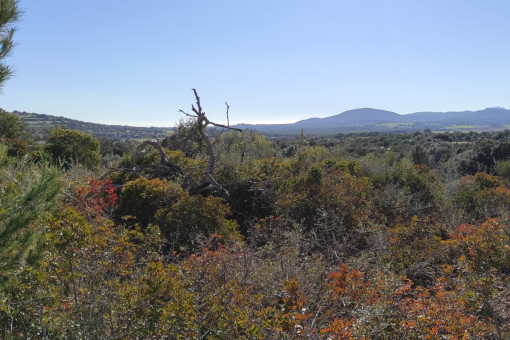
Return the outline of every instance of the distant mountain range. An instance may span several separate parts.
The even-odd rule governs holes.
[[[372,131],[395,132],[414,131],[428,129],[436,131],[459,131],[464,130],[473,131],[484,131],[499,130],[510,128],[510,110],[503,108],[489,108],[477,111],[447,112],[419,112],[403,115],[389,111],[367,108],[346,111],[340,114],[324,118],[313,118],[302,120],[292,124],[237,124],[236,128],[256,130],[268,134],[293,135],[303,129],[306,133],[314,135],[325,135],[343,132],[368,132]]]
[[[476,111],[446,112],[420,112],[403,115],[389,111],[367,108],[349,110],[334,116],[301,120],[291,124],[238,124],[234,126],[241,129],[254,130],[269,136],[296,136],[302,129],[307,135],[322,136],[353,132],[400,132],[419,131],[427,129],[434,131],[493,131],[510,129],[510,110],[497,107]],[[90,123],[49,115],[14,111],[28,126],[29,130],[44,138],[55,125],[60,125],[101,137],[115,139],[138,139],[169,136],[175,128],[151,127],[136,127]]]

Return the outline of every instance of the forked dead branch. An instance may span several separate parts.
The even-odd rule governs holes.
[[[144,177],[143,173],[147,173],[157,174],[157,177],[173,178],[178,177],[184,178],[186,183],[185,187],[188,192],[196,194],[202,194],[210,191],[219,190],[229,195],[228,191],[213,178],[216,159],[213,148],[213,144],[207,132],[209,126],[241,132],[244,130],[230,126],[229,121],[229,111],[230,107],[226,101],[226,107],[227,125],[222,124],[211,121],[207,118],[205,111],[203,109],[196,89],[192,89],[195,96],[196,103],[191,105],[192,114],[179,109],[179,112],[193,119],[193,124],[196,128],[206,146],[206,150],[208,158],[207,165],[204,176],[204,183],[195,183],[191,180],[189,175],[178,165],[171,162],[163,149],[159,139],[147,140],[137,147],[137,152],[141,153],[145,152],[145,148],[149,146],[157,150],[160,156],[160,162],[156,165],[137,167],[131,169],[115,168],[109,168],[110,172],[119,171]]]
[[[212,144],[206,130],[209,125],[213,125],[213,126],[237,131],[242,132],[242,130],[237,128],[231,127],[229,125],[229,109],[230,107],[225,101],[226,107],[227,125],[211,122],[206,116],[201,105],[200,98],[197,93],[196,89],[192,89],[194,93],[196,101],[196,107],[192,103],[192,110],[193,114],[188,113],[182,110],[178,111],[189,117],[195,119],[195,125],[199,131],[202,138],[206,145],[207,149],[207,153],[209,158],[205,176],[205,181],[212,184],[217,185],[216,181],[212,178],[212,174],[215,168],[215,157]]]

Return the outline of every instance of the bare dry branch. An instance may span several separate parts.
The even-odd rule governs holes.
[[[203,115],[206,114],[202,112],[202,108],[200,102],[200,98],[197,93],[196,89],[193,88],[192,90],[193,90],[196,100],[197,108],[198,106],[198,111],[199,115]]]
[[[229,109],[230,107],[226,101],[225,100],[226,108],[227,124],[227,126],[230,126],[229,121]]]
[[[214,126],[236,131],[243,132],[243,130],[241,129],[228,126],[225,125],[212,122],[210,122],[208,123]]]
[[[185,115],[189,117],[196,118],[198,117],[195,115],[190,114],[182,110],[180,110],[177,112],[183,113]]]
[[[242,129],[234,128],[229,126],[229,109],[230,107],[226,101],[225,103],[227,108],[226,112],[227,116],[227,125],[212,122],[206,117],[201,104],[200,98],[198,95],[197,90],[193,88],[193,92],[195,97],[196,103],[192,105],[192,112],[196,115],[189,114],[180,109],[179,111],[187,116],[195,119],[195,124],[207,148],[207,153],[209,158],[205,174],[205,182],[213,185],[214,186],[218,187],[228,193],[228,192],[217,183],[212,176],[215,168],[215,157],[212,144],[210,139],[206,131],[207,126],[211,125],[222,128],[242,132]]]

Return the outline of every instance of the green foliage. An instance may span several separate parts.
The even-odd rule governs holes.
[[[506,161],[501,161],[496,163],[496,171],[498,175],[508,180],[509,178],[510,180],[510,161],[508,160],[504,160]]]
[[[427,153],[421,145],[417,144],[414,149],[411,155],[412,160],[415,165],[428,165],[429,162]]]
[[[442,190],[442,185],[435,174],[427,167],[423,165],[413,165],[409,159],[405,158],[398,160],[390,153],[385,163],[372,166],[370,170],[372,173],[370,177],[376,193],[375,197],[375,204],[385,216],[390,224],[394,222],[401,216],[410,219],[414,216],[425,217],[435,217],[440,211],[442,198],[441,194]]]
[[[149,178],[161,177],[165,174],[160,171],[161,155],[153,146],[147,145],[142,148],[139,147],[136,152],[125,154],[119,162],[119,168],[135,169],[134,174],[123,172],[114,172],[108,176],[116,183],[121,184],[126,183],[137,178],[141,173]],[[207,164],[203,158],[195,159],[189,158],[181,150],[170,150],[163,147],[162,149],[171,164],[175,164],[183,170],[186,175],[185,177],[175,178],[172,175],[172,180],[198,182],[202,179]]]
[[[155,171],[161,163],[161,155],[146,143],[144,152],[122,155],[128,175],[113,174],[109,180],[89,178],[76,166],[66,173],[66,193],[59,202],[59,209],[23,229],[38,236],[38,261],[23,260],[24,266],[11,266],[3,274],[0,289],[0,338],[171,339],[369,339],[510,338],[508,291],[510,290],[509,192],[507,180],[483,172],[458,180],[457,167],[462,159],[469,159],[477,141],[493,139],[490,155],[504,156],[507,134],[436,134],[422,133],[397,135],[365,134],[320,140],[306,137],[270,142],[258,135],[225,132],[216,136],[217,172],[215,177],[225,190],[200,191],[188,183],[201,182],[206,160],[201,152],[190,158],[183,151],[163,149],[169,162],[182,168],[185,175],[174,177]],[[43,167],[12,158],[0,152],[1,203],[14,204],[23,191]],[[414,164],[409,157],[418,144],[430,157],[428,166]],[[45,200],[30,199],[39,209],[47,210]],[[2,212],[1,224],[13,215]]]
[[[121,143],[129,142],[127,143],[136,142],[148,138],[155,138],[163,139],[173,132],[174,128],[170,127],[137,127],[122,125],[110,125],[93,123],[57,116],[42,114],[14,111],[21,121],[26,123],[28,131],[38,140],[48,140],[50,130],[58,126],[62,126],[68,129],[74,130],[93,135],[95,137],[102,140],[106,139]]]
[[[183,192],[179,200],[175,201],[170,207],[158,210],[156,214],[157,223],[160,227],[162,233],[170,243],[173,249],[179,252],[192,250],[200,237],[206,238],[213,234],[218,234],[223,240],[238,240],[240,237],[236,223],[226,218],[230,212],[229,208],[223,203],[221,198],[213,197],[193,196]]]
[[[18,2],[15,0],[0,0],[0,62],[8,56],[14,46],[13,37],[15,30],[13,23],[17,21],[19,17]],[[3,63],[0,63],[0,92],[5,82],[12,74],[12,68]]]
[[[158,210],[171,205],[182,197],[184,191],[176,184],[165,180],[157,179],[148,180],[142,177],[135,180],[128,182],[124,187],[117,207],[114,213],[122,220],[131,221],[138,223],[143,226],[147,226],[152,223],[155,223],[156,219],[155,215]]]
[[[331,158],[331,153],[327,148],[320,146],[313,147],[307,147],[298,152],[296,156],[292,159],[291,164],[295,170],[302,169],[307,169],[315,163],[319,163],[327,159]]]
[[[196,126],[195,119],[189,119],[187,120],[181,120],[177,127],[177,131],[171,135],[165,138],[162,142],[162,146],[167,148],[171,150],[179,150],[183,152],[188,157],[192,158],[197,156],[205,152],[205,146],[200,133]]]
[[[349,162],[333,162],[327,160],[321,163],[316,163],[294,175],[288,175],[285,180],[281,179],[277,189],[278,199],[276,203],[276,210],[279,216],[283,216],[293,223],[302,225],[314,241],[314,248],[329,257],[336,258],[354,254],[366,246],[365,231],[364,227],[372,215],[371,204],[368,198],[371,191],[371,186],[368,178],[356,175],[357,164]]]
[[[55,207],[56,200],[61,188],[60,179],[61,175],[59,171],[43,163],[36,165],[23,161],[19,161],[10,163],[6,155],[6,148],[0,144],[0,265],[3,269],[28,262],[33,262],[41,253],[40,233],[31,225],[42,217],[44,213]]]
[[[136,145],[135,141],[116,141],[111,139],[105,138],[99,139],[100,143],[100,150],[102,165],[108,167],[117,166],[123,156],[128,154],[134,152]]]
[[[248,161],[270,157],[274,155],[274,150],[271,142],[257,132],[249,132],[225,131],[217,135],[214,140],[214,147],[219,163],[224,158],[226,162],[230,160],[239,164]]]
[[[257,161],[274,156],[275,152],[271,142],[256,132],[225,131],[215,136],[213,148],[216,156],[217,167],[215,172],[217,179],[226,182],[241,180],[247,177],[256,177],[256,175],[251,169],[256,166]]]
[[[174,164],[180,166],[187,175],[188,179],[198,182],[202,179],[205,172],[206,164],[205,160],[200,158],[190,158],[185,155],[185,153],[179,150],[171,150],[164,148],[163,149],[168,157],[169,161]]]
[[[69,169],[73,164],[78,163],[92,169],[99,167],[101,159],[99,151],[99,141],[92,136],[78,131],[66,129],[58,126],[51,132],[48,142],[45,146],[45,150],[51,155],[55,163],[63,166],[64,168]]]
[[[159,307],[166,301],[166,294],[159,283],[174,292],[171,283],[179,284],[170,276],[172,266],[161,262],[157,254],[158,246],[161,242],[157,229],[149,228],[142,233],[135,229],[114,228],[107,220],[98,225],[81,215],[72,208],[68,207],[50,217],[46,220],[49,253],[42,271],[41,282],[44,286],[45,299],[41,300],[44,311],[44,318],[39,322],[40,328],[44,328],[49,338],[103,338],[107,337],[136,338],[138,334],[149,334],[156,331]],[[156,307],[153,311],[149,310],[150,306]]]
[[[12,114],[0,109],[0,142],[8,146],[9,147],[8,152],[8,156],[20,157],[27,153],[28,147],[27,142],[20,139],[27,137],[26,125],[21,122],[15,114]]]
[[[20,121],[16,114],[9,113],[1,109],[0,110],[0,139],[18,139],[25,136],[27,132],[26,131],[26,124]]]
[[[178,184],[164,180],[139,178],[126,184],[120,197],[119,204],[115,212],[120,221],[138,224],[144,228],[152,224],[158,225],[173,249],[180,251],[188,250],[201,237],[207,237],[212,234],[218,234],[226,240],[239,239],[236,223],[226,218],[230,213],[229,208],[223,203],[221,198],[213,197],[193,196],[184,191]]]

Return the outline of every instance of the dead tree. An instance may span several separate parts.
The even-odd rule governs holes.
[[[242,132],[242,130],[237,128],[231,127],[229,125],[229,105],[225,102],[227,109],[226,108],[227,121],[227,125],[211,122],[206,116],[201,105],[200,98],[197,93],[196,89],[192,89],[194,93],[196,101],[196,106],[192,104],[192,114],[186,112],[182,110],[178,110],[187,116],[192,118],[195,120],[195,124],[202,138],[206,145],[208,158],[208,162],[205,174],[205,182],[211,185],[222,188],[224,190],[214,179],[212,176],[215,168],[215,157],[212,144],[206,130],[209,125],[213,126],[237,131]]]
[[[194,119],[194,124],[197,128],[201,137],[205,144],[207,149],[208,161],[205,173],[205,178],[204,183],[195,183],[187,173],[178,165],[171,162],[162,147],[159,139],[147,140],[137,147],[137,153],[143,153],[149,145],[159,152],[160,158],[159,164],[146,166],[136,166],[132,168],[110,168],[105,177],[111,173],[119,171],[135,176],[142,177],[146,177],[145,173],[149,173],[158,176],[156,177],[173,178],[181,177],[183,181],[184,189],[193,194],[201,194],[213,190],[219,189],[229,195],[227,190],[215,181],[212,175],[215,168],[215,157],[212,143],[208,135],[206,130],[209,125],[221,128],[242,132],[243,130],[229,126],[229,106],[226,102],[227,109],[226,113],[227,117],[227,125],[212,122],[206,117],[200,102],[200,99],[195,88],[193,90],[196,100],[196,106],[192,104],[192,114],[180,110],[178,111]]]

